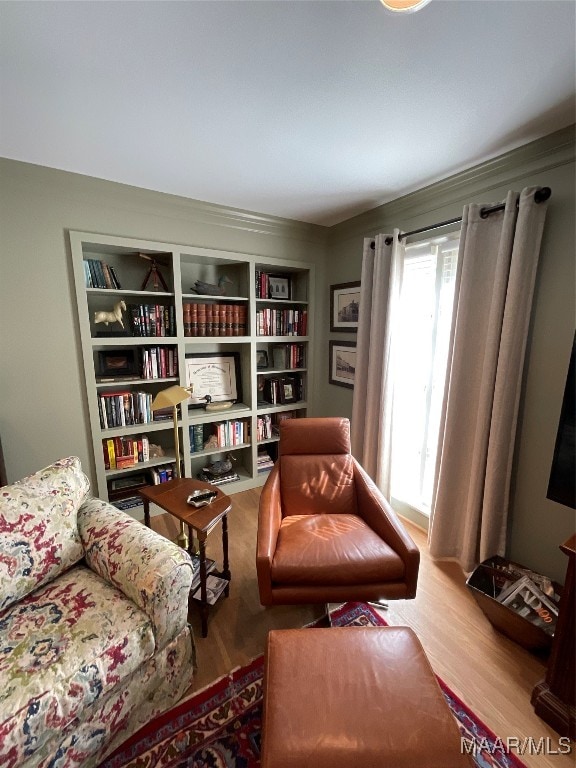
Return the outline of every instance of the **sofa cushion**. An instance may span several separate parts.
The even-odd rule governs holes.
[[[3,757],[9,756],[8,764],[18,765],[54,736],[54,730],[63,730],[76,719],[86,717],[91,705],[98,702],[153,655],[155,646],[150,620],[136,605],[119,591],[83,565],[78,565],[9,608],[0,613],[0,741]]]
[[[13,484],[0,488],[0,611],[12,604],[69,568],[83,557],[83,549],[77,527],[77,511],[89,490],[89,482],[81,469],[80,460],[74,456],[59,461],[48,467]]]

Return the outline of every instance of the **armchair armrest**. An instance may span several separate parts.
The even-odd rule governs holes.
[[[415,544],[404,528],[396,514],[379,489],[358,462],[354,459],[354,477],[357,499],[358,513],[370,526],[402,559],[405,565],[406,581],[409,593],[405,597],[414,597],[416,593],[417,578],[419,569],[420,553]]]
[[[282,518],[280,491],[280,477],[278,464],[276,464],[268,477],[261,493],[259,508],[256,561],[257,575],[261,605],[272,605],[271,572],[272,559],[275,551]]]
[[[92,497],[83,503],[78,512],[78,528],[88,566],[101,577],[120,590],[148,615],[152,623],[157,648],[162,648],[175,637],[187,625],[188,599],[192,581],[193,571],[190,557],[184,550],[108,503]]]

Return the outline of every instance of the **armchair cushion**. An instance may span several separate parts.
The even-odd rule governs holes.
[[[50,466],[0,490],[0,611],[8,607],[69,568],[82,559],[84,554],[77,527],[77,511],[89,490],[89,482],[83,472],[78,458],[70,457],[59,461]]]
[[[332,514],[356,512],[356,500],[354,486],[353,458],[350,454],[344,455],[285,455],[280,458],[281,488],[284,515],[318,514],[329,510]]]
[[[283,519],[280,528],[277,547],[274,555],[271,569],[273,582],[288,585],[319,585],[334,586],[399,581],[404,577],[405,568],[402,559],[358,515],[344,514],[320,514],[316,515],[290,515]]]

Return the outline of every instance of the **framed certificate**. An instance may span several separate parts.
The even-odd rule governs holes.
[[[210,396],[212,402],[235,401],[241,400],[240,373],[240,363],[238,353],[217,354],[207,353],[191,353],[186,356],[186,387],[193,387],[189,405],[206,406],[206,395]]]

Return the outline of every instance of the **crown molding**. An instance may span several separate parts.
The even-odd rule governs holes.
[[[99,178],[11,159],[0,157],[0,174],[4,183],[27,188],[35,193],[75,201],[82,201],[89,205],[102,207],[103,203],[113,205],[115,209],[121,209],[146,215],[216,226],[269,236],[288,238],[305,242],[325,244],[328,228],[318,225],[254,212],[142,188]]]
[[[328,234],[328,244],[360,235],[369,236],[386,224],[437,210],[451,204],[465,202],[471,195],[478,196],[531,174],[540,173],[573,162],[576,156],[576,124],[560,130],[477,165],[358,215],[331,227]]]

